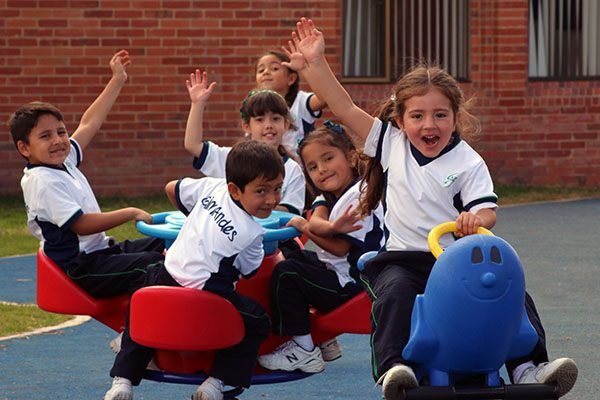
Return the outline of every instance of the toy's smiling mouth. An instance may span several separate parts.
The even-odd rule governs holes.
[[[498,282],[485,282],[486,278],[482,275],[475,284],[465,278],[462,279],[463,286],[468,294],[475,299],[487,301],[500,299],[508,293],[512,285],[512,280],[508,279],[504,285],[499,285]],[[503,291],[501,286],[504,286]]]

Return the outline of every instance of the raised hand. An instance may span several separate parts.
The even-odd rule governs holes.
[[[303,54],[298,51],[294,42],[291,39],[288,43],[289,49],[284,46],[281,47],[283,51],[289,58],[291,62],[281,62],[282,65],[291,69],[294,71],[298,72],[305,68],[305,60]]]
[[[356,223],[361,220],[361,216],[356,208],[353,209],[353,205],[349,205],[342,215],[339,216],[336,220],[332,222],[332,228],[335,232],[339,233],[344,234],[356,231],[361,229],[362,225]]]
[[[292,40],[294,43],[295,47],[304,57],[309,64],[314,61],[324,56],[325,44],[323,34],[317,30],[312,20],[302,17],[300,21],[296,25],[296,32],[292,32]]]
[[[121,78],[123,83],[127,80],[128,76],[126,71],[127,67],[131,64],[131,60],[130,60],[128,51],[124,50],[121,50],[114,54],[109,63],[113,74],[113,77],[117,78]]]
[[[202,72],[198,69],[196,69],[195,72],[190,74],[190,79],[186,80],[186,86],[192,103],[205,102],[211,95],[213,90],[216,85],[216,81],[208,84],[207,71]]]

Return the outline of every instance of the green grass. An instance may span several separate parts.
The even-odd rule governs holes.
[[[13,305],[15,304],[0,303],[0,314],[2,322],[0,326],[0,337],[13,335],[23,332],[28,332],[40,328],[57,325],[73,318],[73,316],[50,313],[43,311],[33,304]]]

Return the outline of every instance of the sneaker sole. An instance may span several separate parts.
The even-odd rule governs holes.
[[[397,400],[401,399],[400,392],[400,388],[407,389],[414,388],[418,386],[416,378],[409,373],[397,373],[395,372],[398,367],[392,367],[386,374],[382,382],[382,392],[384,400]]]
[[[552,384],[556,385],[558,387],[559,397],[562,397],[572,389],[577,379],[578,373],[578,369],[574,361],[570,360],[566,360],[561,366],[553,371],[543,379],[543,383]]]

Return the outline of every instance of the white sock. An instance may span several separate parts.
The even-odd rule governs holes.
[[[305,350],[307,351],[311,351],[315,348],[312,338],[313,337],[309,334],[305,334],[307,335],[293,336],[293,340],[301,347]]]
[[[514,382],[518,382],[522,376],[525,370],[526,370],[532,367],[535,367],[535,365],[532,361],[528,361],[516,367],[513,372],[513,380]]]

